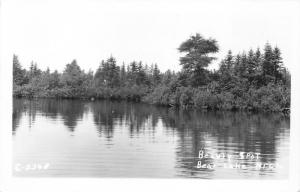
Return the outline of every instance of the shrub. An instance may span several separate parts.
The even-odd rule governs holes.
[[[218,99],[218,103],[217,107],[218,109],[231,110],[236,107],[235,106],[234,100],[235,102],[234,95],[232,93],[228,92],[223,92],[225,93],[221,93],[217,95]]]
[[[213,109],[217,108],[218,104],[218,100],[217,95],[213,94],[208,90],[198,89],[196,89],[194,93],[193,100],[194,106],[198,108],[208,108]]]

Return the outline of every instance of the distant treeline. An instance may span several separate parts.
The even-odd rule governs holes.
[[[216,58],[211,55],[217,53],[219,48],[216,40],[203,38],[200,34],[196,34],[185,41],[177,49],[185,55],[180,58],[180,63],[182,67],[181,71],[177,72],[169,70],[163,73],[158,68],[156,64],[150,66],[146,65],[141,62],[134,61],[128,64],[117,65],[116,59],[112,56],[106,60],[101,62],[96,72],[91,71],[87,72],[81,69],[75,59],[69,64],[67,64],[62,74],[57,71],[51,72],[49,67],[45,72],[38,68],[37,64],[32,62],[29,70],[23,69],[17,56],[13,55],[13,97],[75,98],[114,99],[140,101],[150,103],[170,106],[191,107],[204,109],[221,110],[241,110],[264,111],[280,111],[290,107],[290,74],[287,69],[283,66],[280,49],[277,47],[273,48],[268,42],[262,51],[259,48],[234,55],[229,51],[225,58],[220,62],[218,70],[208,70],[208,66]]]

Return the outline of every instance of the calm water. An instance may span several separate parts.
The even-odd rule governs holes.
[[[13,110],[13,145],[14,175],[36,177],[44,176],[77,177],[147,177],[170,178],[241,179],[249,178],[254,179],[284,179],[288,178],[289,144],[289,119],[277,114],[255,114],[224,112],[204,112],[192,110],[180,110],[143,104],[123,102],[96,101],[60,100],[41,99],[37,100],[15,99]]]

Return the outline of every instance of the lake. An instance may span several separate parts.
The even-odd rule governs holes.
[[[14,99],[13,112],[13,175],[19,177],[124,177],[135,178],[139,177],[150,178],[191,178],[214,179],[287,179],[289,166],[290,119],[279,114],[274,114],[219,111],[219,112],[188,110],[170,108],[130,102],[40,99]]]

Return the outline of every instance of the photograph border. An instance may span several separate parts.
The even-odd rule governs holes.
[[[300,54],[294,59],[294,63],[290,67],[292,83],[291,103],[290,150],[289,180],[214,180],[192,179],[142,179],[138,178],[134,179],[126,178],[127,179],[111,178],[16,178],[12,177],[12,141],[11,137],[12,133],[11,129],[12,125],[12,55],[6,50],[6,46],[10,43],[4,38],[7,34],[3,26],[7,26],[5,15],[5,9],[7,1],[2,1],[0,5],[0,22],[1,26],[0,31],[1,39],[0,56],[1,60],[0,71],[0,83],[1,87],[0,104],[1,111],[0,116],[1,120],[0,131],[0,192],[13,191],[29,191],[31,192],[38,191],[97,191],[101,190],[108,191],[142,191],[164,190],[173,191],[194,191],[198,190],[207,191],[265,191],[300,191],[300,148],[299,150],[300,142],[300,115],[299,111],[300,103],[300,94],[299,90],[300,82]],[[293,49],[300,53],[300,23],[299,21],[295,38]],[[294,1],[290,0],[286,3],[294,2],[299,9],[298,16],[298,22],[300,19],[300,1]],[[172,0],[163,0],[170,2]],[[276,0],[280,2],[285,0]]]

